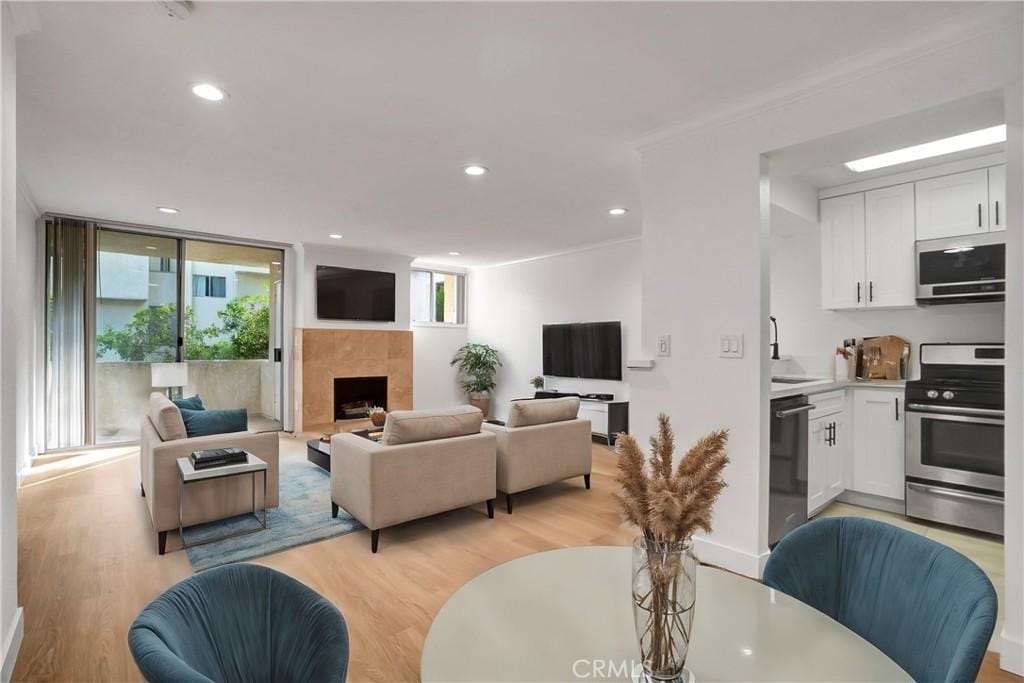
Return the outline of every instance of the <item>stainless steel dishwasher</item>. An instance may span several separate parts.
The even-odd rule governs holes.
[[[806,394],[771,400],[769,487],[769,548],[773,548],[783,536],[807,521],[808,463],[808,413],[815,407],[809,403]]]

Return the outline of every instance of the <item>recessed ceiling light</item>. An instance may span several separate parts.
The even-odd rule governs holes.
[[[1006,125],[1004,124],[967,133],[859,159],[844,163],[851,170],[858,173],[943,155],[1006,141]]]
[[[451,256],[459,256],[461,252],[457,251],[450,251],[447,253]]]
[[[157,246],[147,245],[146,246],[145,248],[148,250],[157,250]]]
[[[331,239],[339,240],[342,239],[342,235],[333,233],[328,235]]]
[[[228,96],[226,91],[210,83],[197,83],[191,86],[192,93],[201,98],[211,101],[219,101],[223,100]]]
[[[159,206],[155,208],[160,212],[167,214],[176,214],[180,211],[176,208],[165,206]]]
[[[476,176],[481,176],[487,173],[489,169],[481,165],[474,165],[476,164],[464,167],[464,171],[467,175]]]
[[[628,212],[628,209],[623,207],[616,207],[608,210],[608,214],[615,216],[619,216],[623,215]]]
[[[280,265],[280,261],[272,261],[271,264],[274,265]]]

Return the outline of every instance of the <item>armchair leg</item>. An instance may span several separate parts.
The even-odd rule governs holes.
[[[144,497],[146,496],[144,486],[145,485],[140,482],[140,486],[141,496]]]
[[[513,495],[510,493],[506,493],[506,505],[508,514],[512,514],[513,504]]]
[[[494,507],[495,499],[490,499],[486,501],[487,513],[489,518],[494,519]]]
[[[160,555],[164,555],[166,550],[167,531],[158,532],[158,550]]]
[[[588,491],[591,487],[591,475],[589,474],[585,474],[584,477],[585,486]]]
[[[332,518],[337,518],[339,510],[339,506],[335,503],[332,501],[331,505],[332,507]]]
[[[371,531],[371,547],[372,553],[378,553],[378,548],[379,542],[380,530],[376,529]]]

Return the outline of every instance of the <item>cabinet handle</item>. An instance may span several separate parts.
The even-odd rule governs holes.
[[[982,205],[980,202],[978,205],[978,227],[982,227]]]
[[[873,281],[869,281],[869,302],[873,302]]]
[[[856,287],[857,295],[857,303],[861,303],[861,284],[858,280]]]
[[[835,422],[831,423],[832,435],[832,446],[837,446],[837,433],[836,431],[837,427]]]
[[[999,200],[995,201],[995,225],[999,225],[1000,223],[999,212]]]
[[[899,406],[899,399],[897,396],[895,399],[895,417],[896,421],[899,421],[900,417]]]

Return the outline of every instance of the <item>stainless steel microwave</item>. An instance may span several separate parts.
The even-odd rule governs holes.
[[[981,301],[1001,301],[1005,299],[1006,254],[1004,231],[957,237],[918,241],[916,245],[917,301],[922,304],[942,304]]]

